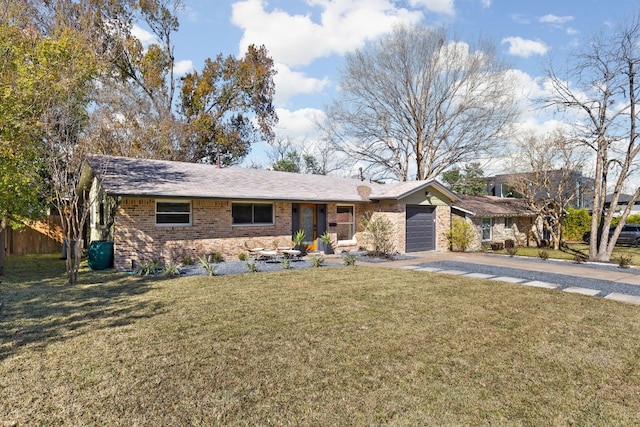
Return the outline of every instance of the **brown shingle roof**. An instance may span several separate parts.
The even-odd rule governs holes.
[[[510,198],[505,198],[493,196],[480,196],[460,195],[460,201],[452,207],[466,211],[476,216],[487,217],[516,216],[535,216],[538,214],[529,208],[524,199]]]
[[[319,175],[301,174],[235,167],[219,168],[213,165],[96,155],[87,157],[87,162],[107,193],[113,196],[172,197],[267,200],[288,200],[322,202],[353,202],[386,199],[398,199],[430,185],[450,195],[452,200],[457,200],[456,195],[449,192],[437,181],[428,182],[422,181],[399,183],[381,184],[353,179]]]

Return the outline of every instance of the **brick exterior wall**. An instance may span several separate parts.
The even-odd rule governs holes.
[[[228,259],[235,258],[242,252],[246,252],[245,243],[250,245],[271,248],[275,239],[290,242],[292,233],[292,202],[274,202],[274,224],[263,226],[232,226],[232,201],[200,199],[191,200],[192,212],[192,226],[157,226],[155,222],[156,199],[124,197],[117,211],[113,227],[114,245],[114,264],[117,270],[131,270],[137,263],[157,258],[166,262],[170,261],[179,262],[182,257],[189,256],[194,259],[212,252],[218,252]],[[334,248],[337,253],[359,249],[363,244],[362,220],[368,212],[385,217],[393,224],[394,243],[397,251],[403,254],[406,250],[406,204],[398,202],[383,202],[375,204],[365,203],[327,203],[327,230],[335,243]],[[353,205],[356,224],[355,240],[349,241],[337,242],[337,229],[329,224],[338,222],[337,205]],[[448,246],[446,231],[450,229],[451,210],[449,206],[436,206],[436,250],[446,250]]]
[[[276,238],[291,241],[291,203],[279,202],[274,203],[274,225],[262,226],[232,226],[231,201],[192,199],[192,226],[159,227],[155,223],[155,199],[123,198],[117,212],[114,224],[114,264],[116,269],[123,270],[132,269],[133,265],[141,261],[159,258],[165,261],[179,261],[182,256],[190,256],[195,259],[208,253],[219,252],[226,257],[235,257],[241,252],[246,252],[244,246],[245,242],[256,246],[271,247]]]
[[[435,250],[440,251],[445,251],[449,250],[449,242],[447,237],[447,233],[451,228],[451,221],[452,219],[450,206],[436,206],[436,246]]]
[[[505,227],[505,218],[493,218],[492,223],[492,235],[490,241],[481,241],[482,231],[482,218],[473,217],[473,219],[467,218],[466,221],[472,223],[476,232],[475,238],[467,250],[470,251],[480,251],[484,249],[483,245],[487,246],[493,243],[504,243],[505,240],[514,240],[517,246],[530,246],[531,240],[532,219],[528,217],[516,217],[512,218],[512,227]]]

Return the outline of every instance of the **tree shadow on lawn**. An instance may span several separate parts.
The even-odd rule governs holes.
[[[34,345],[43,349],[50,344],[75,337],[91,331],[125,326],[139,319],[152,317],[163,312],[163,304],[140,297],[156,287],[157,280],[126,276],[108,269],[103,272],[84,271],[79,276],[79,283],[75,286],[68,285],[64,273],[52,278],[38,280],[11,282],[11,276],[4,277],[0,292],[0,361],[18,352],[22,346]]]

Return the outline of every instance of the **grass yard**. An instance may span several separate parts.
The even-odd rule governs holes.
[[[55,256],[11,257],[0,293],[0,425],[529,425],[569,425],[634,426],[640,423],[640,307],[596,298],[507,284],[413,271],[373,267],[322,268],[229,276],[168,279],[145,279],[108,272],[81,272],[81,283],[74,289],[64,284],[63,265]]]
[[[569,243],[560,250],[555,250],[548,248],[543,250],[548,253],[549,258],[555,259],[574,260],[577,254],[581,254],[588,258],[589,250],[588,245],[583,243]],[[619,245],[615,247],[610,260],[612,264],[617,265],[621,256],[628,257],[631,265],[640,265],[640,248]],[[525,256],[535,258],[539,257],[540,248],[534,247],[517,247],[517,256]],[[507,254],[507,250],[503,250],[496,251],[496,253]]]

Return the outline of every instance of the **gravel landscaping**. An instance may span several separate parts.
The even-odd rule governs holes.
[[[231,260],[212,264],[215,268],[216,276],[220,275],[241,274],[251,272],[249,265],[252,261]],[[264,261],[255,261],[256,272],[280,271],[285,269],[281,261]],[[187,276],[206,276],[207,272],[199,264],[181,267],[182,275]],[[292,260],[289,265],[289,269],[294,270],[313,268],[312,260],[308,258],[297,260]],[[338,267],[343,265],[334,261],[328,262],[325,260],[320,267]]]

